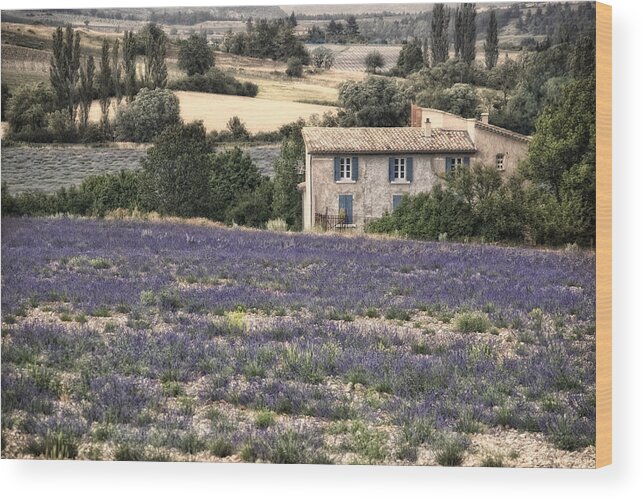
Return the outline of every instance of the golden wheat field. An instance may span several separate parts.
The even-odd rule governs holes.
[[[228,121],[231,117],[236,115],[243,121],[250,132],[271,131],[276,130],[282,125],[295,121],[301,117],[306,119],[315,114],[321,115],[326,112],[335,110],[334,107],[288,101],[204,93],[177,91],[175,93],[179,99],[182,119],[186,121],[202,120],[208,131],[225,129]],[[98,122],[100,118],[100,107],[96,100],[91,109],[90,120]],[[114,113],[111,109],[110,116]]]

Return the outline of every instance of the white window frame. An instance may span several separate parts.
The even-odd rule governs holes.
[[[406,158],[402,157],[394,158],[394,163],[393,182],[401,182],[406,181],[407,171]]]
[[[339,181],[348,181],[352,180],[352,162],[351,157],[340,157],[339,174]]]
[[[499,171],[504,171],[505,169],[505,154],[503,153],[498,153],[496,156],[496,169]]]

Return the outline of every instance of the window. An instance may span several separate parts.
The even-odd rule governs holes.
[[[505,155],[501,153],[496,155],[496,166],[497,170],[501,171],[505,170],[504,159],[505,159]]]
[[[406,162],[405,158],[395,158],[394,163],[394,180],[406,180]]]
[[[413,157],[389,157],[389,182],[409,183],[413,181]]]
[[[450,159],[450,171],[454,172],[462,168],[463,164],[463,158],[459,157],[455,157]]]
[[[351,157],[341,157],[340,159],[340,163],[339,180],[351,180]]]

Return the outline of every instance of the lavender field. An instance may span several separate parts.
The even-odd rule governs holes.
[[[592,467],[594,463],[595,407],[595,254],[539,250],[230,229],[159,221],[6,218],[2,220],[2,457],[113,460],[172,460],[492,466]]]

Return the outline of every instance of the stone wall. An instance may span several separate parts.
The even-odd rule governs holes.
[[[441,155],[423,155],[403,155],[413,157],[413,180],[409,182],[389,182],[389,155],[363,155],[358,157],[359,174],[357,181],[334,181],[334,155],[308,155],[306,168],[307,172],[304,202],[304,229],[310,229],[314,223],[315,213],[337,215],[339,211],[339,195],[349,194],[353,196],[353,223],[357,230],[363,229],[364,223],[368,219],[380,217],[386,212],[392,211],[393,195],[414,194],[429,191],[439,180],[444,171],[445,156]]]

